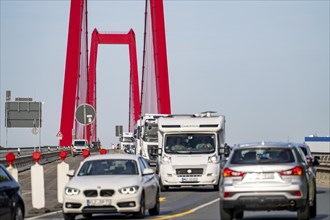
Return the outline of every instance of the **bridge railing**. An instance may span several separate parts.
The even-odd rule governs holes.
[[[39,152],[39,147],[27,147],[23,148],[19,148],[21,149],[19,151],[18,148],[6,148],[0,149],[0,163],[7,167],[8,165],[6,158],[7,153],[11,152],[15,154],[16,159],[14,161],[13,166],[17,168],[19,172],[30,169],[31,166],[35,164],[35,163],[32,157],[33,152],[38,151]],[[39,164],[43,164],[50,163],[55,161],[60,160],[59,152],[63,150],[67,150],[67,157],[71,156],[70,147],[47,146],[46,146],[42,146],[44,147],[40,147],[40,151],[42,156],[40,160],[39,159]],[[92,153],[98,149],[91,148]]]

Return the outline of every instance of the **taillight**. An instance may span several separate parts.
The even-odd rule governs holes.
[[[313,158],[309,157],[306,157],[308,164],[310,167],[312,164]]]
[[[288,170],[282,171],[281,170],[280,175],[285,176],[290,175],[294,175],[301,176],[303,172],[303,169],[299,166],[297,166],[293,168]]]
[[[245,174],[243,172],[235,171],[230,169],[226,167],[225,167],[222,172],[223,177],[241,177]]]

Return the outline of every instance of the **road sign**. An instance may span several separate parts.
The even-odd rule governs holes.
[[[75,116],[76,120],[80,123],[84,125],[92,124],[95,119],[95,110],[92,105],[86,104],[82,104],[76,109]]]
[[[29,100],[33,100],[30,98],[17,98],[18,101],[6,101],[5,104],[5,127],[10,128],[29,128],[42,127],[42,104],[41,102],[37,102],[31,101]]]
[[[61,140],[62,140],[63,135],[62,134],[60,130],[56,135],[57,138]]]

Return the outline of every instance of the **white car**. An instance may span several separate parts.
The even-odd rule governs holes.
[[[123,213],[127,214],[132,213],[137,218],[143,218],[145,214],[145,210],[148,209],[150,215],[158,215],[160,211],[159,195],[160,189],[158,179],[153,170],[148,165],[146,161],[141,156],[128,154],[106,154],[100,155],[90,156],[83,161],[76,173],[71,169],[68,174],[72,178],[65,187],[64,191],[63,208],[63,213],[64,219],[69,220],[75,219],[75,216],[81,214],[85,217],[89,218],[96,213]]]

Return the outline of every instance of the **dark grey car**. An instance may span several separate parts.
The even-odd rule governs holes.
[[[20,190],[20,186],[19,184],[12,176],[2,164],[0,164],[0,219],[3,220],[20,220],[24,219],[25,206],[22,198]]]
[[[275,142],[260,142],[256,143],[241,144],[234,147],[222,171],[222,176],[220,184],[220,215],[222,220],[237,218],[243,218],[244,214],[244,210],[251,210],[255,211],[262,210],[284,210],[297,211],[297,215],[298,219],[308,219],[316,216],[316,183],[315,176],[302,153],[302,151],[295,146],[289,143]]]

